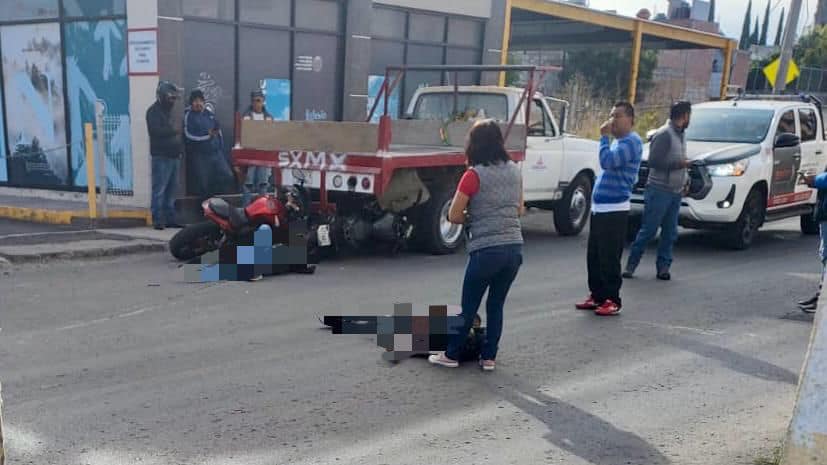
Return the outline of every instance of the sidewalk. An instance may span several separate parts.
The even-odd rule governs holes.
[[[103,227],[110,226],[144,226],[151,223],[151,215],[147,209],[123,207],[111,207],[108,212],[108,218],[91,219],[88,210],[88,205],[84,202],[68,200],[55,200],[7,195],[0,195],[0,218],[39,223],[59,225],[79,225]]]
[[[16,264],[66,259],[79,259],[165,251],[169,240],[178,230],[169,229],[160,231],[147,227],[112,229],[85,229],[77,225],[72,226],[31,223],[0,219],[0,265]]]

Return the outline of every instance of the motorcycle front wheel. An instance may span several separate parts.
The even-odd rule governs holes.
[[[217,247],[223,233],[219,226],[212,222],[203,222],[188,226],[177,233],[169,242],[169,249],[171,254],[177,259],[181,261],[187,261],[200,256],[217,249]]]

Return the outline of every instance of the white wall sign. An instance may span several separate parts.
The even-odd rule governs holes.
[[[128,31],[128,66],[130,75],[159,75],[158,62],[159,53],[158,50],[158,29],[133,29]]]

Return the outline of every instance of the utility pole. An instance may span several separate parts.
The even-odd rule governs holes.
[[[788,73],[790,60],[792,59],[792,53],[797,34],[798,20],[800,16],[802,4],[802,0],[791,0],[790,14],[788,18],[781,49],[780,63],[774,89],[774,94],[782,94],[786,89],[786,80]]]

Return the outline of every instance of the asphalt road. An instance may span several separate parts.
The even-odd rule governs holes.
[[[746,464],[780,444],[792,412],[797,381],[813,319],[794,308],[793,301],[816,290],[818,274],[815,237],[802,237],[793,222],[768,226],[752,250],[734,253],[717,246],[710,235],[684,232],[678,245],[673,282],[654,280],[653,249],[645,258],[637,279],[625,283],[623,316],[602,319],[573,309],[572,303],[585,295],[585,237],[557,238],[544,215],[527,220],[525,262],[506,307],[505,329],[496,373],[483,373],[471,364],[454,370],[431,366],[422,358],[394,364],[383,361],[375,337],[331,335],[316,321],[316,314],[388,313],[394,302],[457,304],[465,258],[416,255],[345,258],[323,264],[315,275],[275,276],[256,283],[187,283],[181,270],[163,254],[84,263],[66,263],[16,269],[0,277],[0,379],[3,383],[8,453],[12,464],[270,465],[535,464]]]

